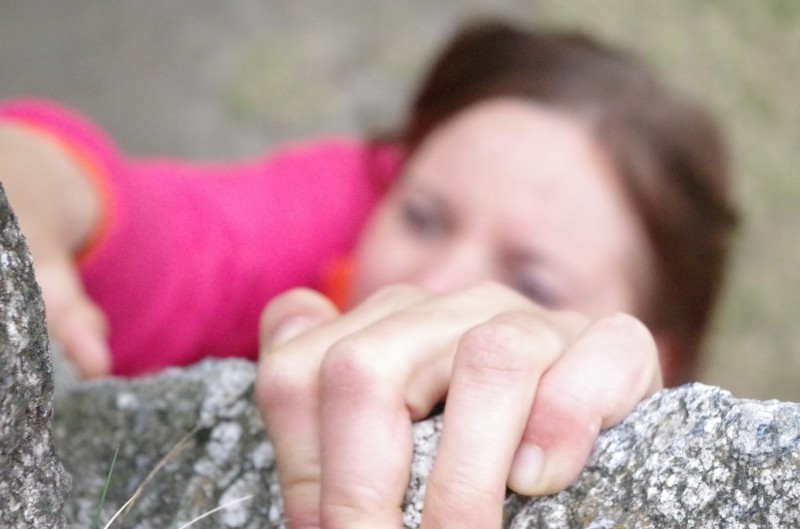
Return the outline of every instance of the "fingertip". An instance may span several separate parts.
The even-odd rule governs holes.
[[[580,450],[578,454],[573,450],[566,451],[552,450],[545,450],[535,445],[524,443],[518,449],[511,467],[507,484],[508,488],[518,494],[526,496],[538,496],[554,494],[565,489],[575,482],[586,463],[591,452],[591,443],[586,451]]]
[[[545,462],[545,456],[543,450],[539,447],[533,444],[527,443],[522,443],[517,449],[513,459],[508,479],[508,487],[519,494],[528,495],[534,495],[541,480]]]
[[[286,292],[276,297],[265,306],[260,319],[259,332],[262,346],[267,345],[278,345],[286,342],[321,322],[329,319],[339,314],[338,310],[331,300],[320,293],[310,289],[298,288]]]
[[[565,489],[575,481],[590,458],[594,445],[600,432],[601,420],[589,410],[582,409],[575,401],[564,402],[546,398],[535,406],[529,423],[513,458],[507,484],[510,489],[520,494],[534,496],[553,494]]]
[[[112,355],[104,336],[92,329],[80,326],[71,326],[62,335],[61,344],[67,355],[73,362],[81,377],[86,378],[94,378],[107,376],[111,373],[112,365]]]

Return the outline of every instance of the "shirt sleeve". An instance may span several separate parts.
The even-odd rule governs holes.
[[[77,258],[81,260],[92,252],[101,242],[110,229],[114,215],[113,198],[109,183],[108,175],[116,171],[120,164],[121,155],[116,145],[104,131],[93,122],[74,110],[52,101],[36,98],[21,98],[0,102],[0,120],[13,121],[28,128],[32,132],[56,144],[82,171],[90,179],[101,202],[100,221],[95,232],[79,252]]]
[[[139,262],[135,246],[143,251],[155,244],[163,250],[139,267],[151,277],[159,277],[160,286],[138,302],[159,298],[157,303],[150,302],[150,316],[160,323],[168,322],[176,332],[167,338],[159,336],[158,345],[162,350],[183,351],[177,363],[191,362],[207,356],[238,356],[255,359],[258,353],[258,318],[265,304],[276,295],[295,287],[320,288],[326,271],[340,257],[351,252],[365,221],[384,191],[388,180],[374,148],[364,142],[345,138],[329,138],[283,146],[253,160],[228,164],[188,165],[169,160],[155,160],[138,166],[137,182],[149,199],[137,211],[149,218],[151,229],[137,221],[137,234],[128,237],[142,242],[126,245],[125,255],[114,259]],[[130,289],[128,299],[141,296],[141,290]],[[168,297],[158,295],[167,288],[172,292]],[[138,328],[145,329],[151,326],[145,321]]]

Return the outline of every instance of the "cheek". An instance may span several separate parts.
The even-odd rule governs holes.
[[[604,248],[598,248],[593,261],[595,265],[592,269],[585,272],[584,306],[580,307],[587,315],[598,316],[618,311],[630,313],[640,317],[643,300],[648,298],[650,281],[649,264],[643,254],[643,244],[626,243],[615,246],[610,244]],[[617,250],[609,254],[609,247]]]
[[[353,279],[352,302],[358,303],[381,287],[396,283],[408,281],[412,265],[410,261],[413,254],[408,241],[393,219],[391,212],[379,211],[370,221],[363,232],[355,253],[355,275]]]

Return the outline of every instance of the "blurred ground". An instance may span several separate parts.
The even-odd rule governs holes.
[[[800,401],[800,326],[794,321],[800,312],[800,113],[800,4],[791,0],[675,0],[671,1],[609,0],[605,2],[541,0],[413,0],[405,2],[354,0],[286,2],[281,0],[172,0],[168,2],[129,2],[119,0],[2,0],[0,7],[0,97],[32,93],[54,97],[95,117],[129,152],[208,158],[253,155],[272,143],[322,132],[371,130],[391,125],[407,100],[409,90],[437,46],[464,16],[487,12],[505,14],[522,21],[587,29],[637,52],[675,84],[710,106],[726,127],[732,144],[746,218],[727,292],[709,348],[709,361],[703,380],[732,390],[736,395]]]

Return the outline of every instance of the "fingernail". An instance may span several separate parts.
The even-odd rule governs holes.
[[[517,493],[525,495],[530,495],[534,494],[544,466],[544,453],[538,446],[528,443],[523,442],[518,448],[513,459],[508,480],[508,486]]]

